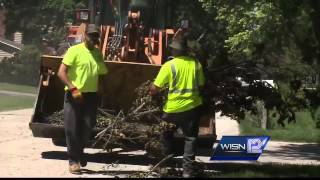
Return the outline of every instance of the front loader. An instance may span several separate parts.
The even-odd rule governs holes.
[[[178,38],[183,30],[176,30],[167,25],[170,20],[170,9],[173,3],[168,0],[155,1],[151,0],[130,1],[120,0],[116,1],[98,0],[91,0],[89,3],[89,8],[82,11],[84,15],[76,17],[87,17],[85,13],[88,13],[88,19],[82,19],[81,24],[72,27],[72,33],[67,38],[72,40],[71,45],[75,44],[74,38],[81,42],[85,28],[87,23],[97,23],[101,28],[100,49],[104,57],[105,63],[108,69],[108,73],[104,79],[104,94],[100,99],[100,108],[119,110],[128,110],[135,98],[134,90],[148,80],[153,81],[160,69],[161,65],[165,63],[168,56],[168,45],[172,39]],[[49,56],[43,55],[40,64],[40,78],[38,88],[38,95],[34,107],[34,111],[29,126],[32,131],[34,137],[52,138],[54,145],[65,145],[65,138],[64,127],[51,124],[45,123],[44,118],[54,113],[63,109],[64,95],[64,86],[57,75],[58,69],[64,56]],[[200,124],[198,146],[211,149],[216,139],[214,114],[202,118]],[[176,145],[181,148],[183,141],[182,135],[176,132],[175,137]],[[103,129],[94,128],[92,138]],[[82,13],[79,9],[76,13]],[[138,149],[144,148],[142,147],[135,147]],[[102,148],[97,145],[96,148]]]

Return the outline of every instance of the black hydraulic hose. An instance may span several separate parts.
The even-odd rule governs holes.
[[[118,21],[116,21],[115,24],[115,35],[114,33],[112,39],[110,43],[110,47],[113,48],[115,41],[115,36],[116,36],[118,32],[117,33],[118,29]]]

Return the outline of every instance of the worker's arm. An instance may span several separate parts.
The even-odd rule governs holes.
[[[58,72],[58,76],[61,80],[68,88],[70,91],[73,87],[74,88],[76,87],[73,85],[68,77],[68,69],[69,69],[73,66],[77,55],[77,50],[76,52],[73,48],[69,48],[66,53],[63,59]]]
[[[81,92],[72,84],[67,75],[68,71],[68,66],[63,63],[61,63],[58,73],[58,76],[65,85],[67,86],[69,91],[71,92],[72,96],[76,102],[81,103],[83,102],[83,98]]]
[[[150,95],[154,96],[154,95],[158,94],[161,90],[161,88],[160,88],[155,85],[153,84],[155,83],[151,83],[149,87]]]
[[[74,88],[76,87],[72,84],[67,75],[68,71],[68,66],[63,63],[61,63],[58,73],[58,76],[61,80],[68,88],[69,90],[73,88]]]
[[[165,63],[161,68],[154,82],[150,84],[149,88],[150,94],[151,96],[155,95],[161,91],[169,81],[170,68],[168,63]]]

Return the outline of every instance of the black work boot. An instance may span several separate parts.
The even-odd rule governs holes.
[[[87,160],[85,156],[84,149],[83,147],[81,151],[80,162],[79,160],[81,167],[85,167],[87,164]]]
[[[87,164],[87,160],[84,158],[80,160],[80,163],[81,167],[85,167]]]

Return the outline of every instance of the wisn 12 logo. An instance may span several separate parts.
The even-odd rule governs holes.
[[[246,160],[244,161],[253,160],[258,160],[258,159],[262,153],[271,137],[269,136],[223,136],[220,141],[213,154],[213,155],[210,160]]]

